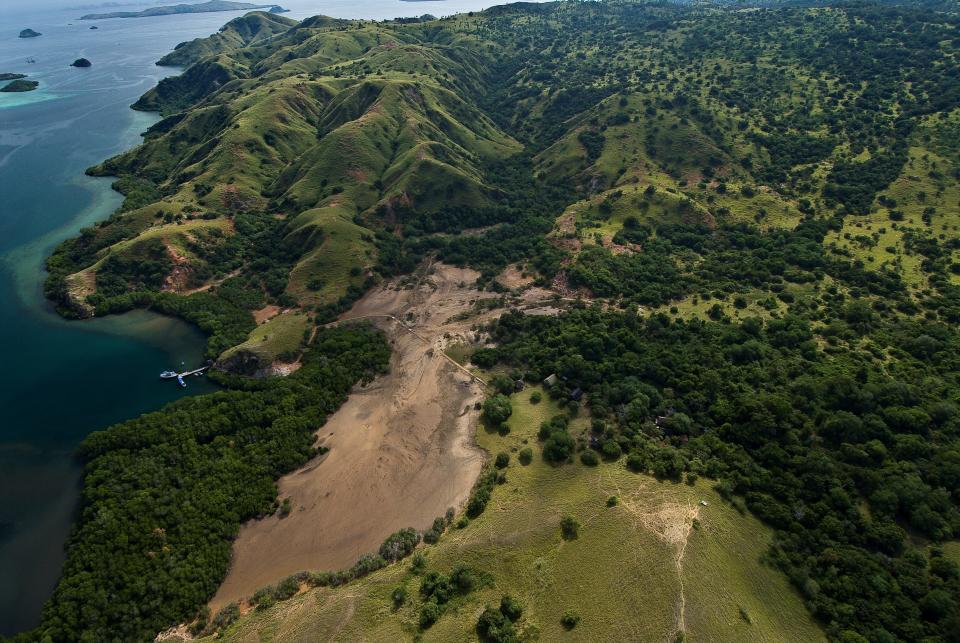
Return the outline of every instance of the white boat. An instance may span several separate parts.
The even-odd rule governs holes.
[[[178,373],[174,371],[168,371],[161,372],[160,377],[163,379],[172,379],[177,377]]]

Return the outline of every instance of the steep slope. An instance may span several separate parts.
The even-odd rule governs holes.
[[[496,211],[505,194],[485,177],[490,164],[516,153],[521,147],[464,97],[448,88],[447,76],[480,83],[481,54],[461,53],[446,45],[434,52],[428,44],[397,46],[397,42],[417,43],[420,34],[390,25],[370,25],[318,18],[291,25],[257,13],[232,21],[221,33],[188,45],[190,51],[212,52],[143,96],[135,108],[161,110],[167,117],[148,131],[142,146],[91,169],[90,174],[120,176],[116,186],[128,196],[126,210],[54,257],[48,292],[77,314],[89,314],[95,306],[114,310],[91,276],[120,242],[137,249],[131,241],[159,226],[195,221],[223,222],[242,217],[246,223],[219,227],[221,237],[207,237],[190,252],[169,251],[167,268],[195,288],[231,289],[242,284],[244,308],[268,305],[317,307],[326,316],[357,295],[378,266],[374,238],[379,230],[398,230],[431,216],[429,231],[460,229],[477,221],[498,222]],[[283,259],[268,279],[228,279],[252,261],[255,243],[246,237],[249,226],[280,244],[273,250]],[[146,282],[125,274],[113,280],[138,291]],[[174,281],[160,278],[148,282],[166,288]],[[428,69],[421,64],[425,50],[433,62]],[[374,61],[380,68],[375,78],[368,75]]]
[[[262,45],[276,35],[286,32],[298,22],[277,14],[265,12],[251,12],[241,17],[233,19],[221,28],[218,33],[208,37],[200,38],[178,44],[172,52],[163,56],[156,64],[160,66],[188,66],[206,57],[232,53],[240,49],[253,45]]]

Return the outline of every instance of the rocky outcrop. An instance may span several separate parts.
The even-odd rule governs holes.
[[[8,93],[13,92],[27,92],[35,90],[38,86],[40,84],[36,81],[17,79],[0,88],[0,92],[4,92]]]

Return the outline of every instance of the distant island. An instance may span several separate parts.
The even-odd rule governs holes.
[[[0,88],[0,92],[8,93],[13,92],[27,92],[35,90],[38,86],[40,84],[36,81],[18,79],[11,82],[4,87]]]
[[[0,73],[0,81],[6,81],[22,79],[28,77],[24,74],[14,73]]]
[[[193,4],[184,4],[156,7],[134,12],[124,11],[99,14],[89,14],[82,16],[79,20],[96,20],[118,18],[134,18],[196,13],[267,9],[273,13],[280,13],[288,11],[278,5],[268,4],[255,4],[225,0],[209,0],[208,2]]]
[[[92,67],[92,62],[85,58],[80,58],[71,63],[71,67],[83,68]]]
[[[28,28],[23,30],[19,34],[19,38],[33,38],[41,36],[42,34],[31,29]]]

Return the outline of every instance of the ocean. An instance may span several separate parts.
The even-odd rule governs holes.
[[[24,73],[41,84],[37,91],[22,94],[0,93],[0,528],[0,634],[8,635],[36,626],[41,609],[56,584],[64,558],[63,548],[78,506],[81,467],[72,455],[80,441],[90,432],[155,409],[181,396],[210,392],[214,386],[197,377],[186,390],[157,379],[161,370],[200,363],[205,339],[198,330],[182,322],[142,311],[80,323],[60,319],[42,296],[43,260],[56,244],[115,211],[123,199],[110,189],[110,180],[85,177],[84,169],[137,144],[141,133],[158,119],[155,115],[133,112],[128,106],[163,77],[179,70],[155,67],[154,62],[181,41],[208,35],[242,11],[89,22],[76,20],[84,12],[138,9],[181,1],[124,4],[120,7],[98,8],[96,2],[49,0],[3,0],[0,4],[0,72]],[[383,19],[428,13],[441,16],[497,4],[480,0],[405,2],[397,0],[279,2],[293,11],[286,16],[298,18],[319,14],[348,18]],[[91,69],[74,69],[69,63],[82,56],[93,62]],[[36,39],[19,39],[17,34],[27,27],[44,34]]]

